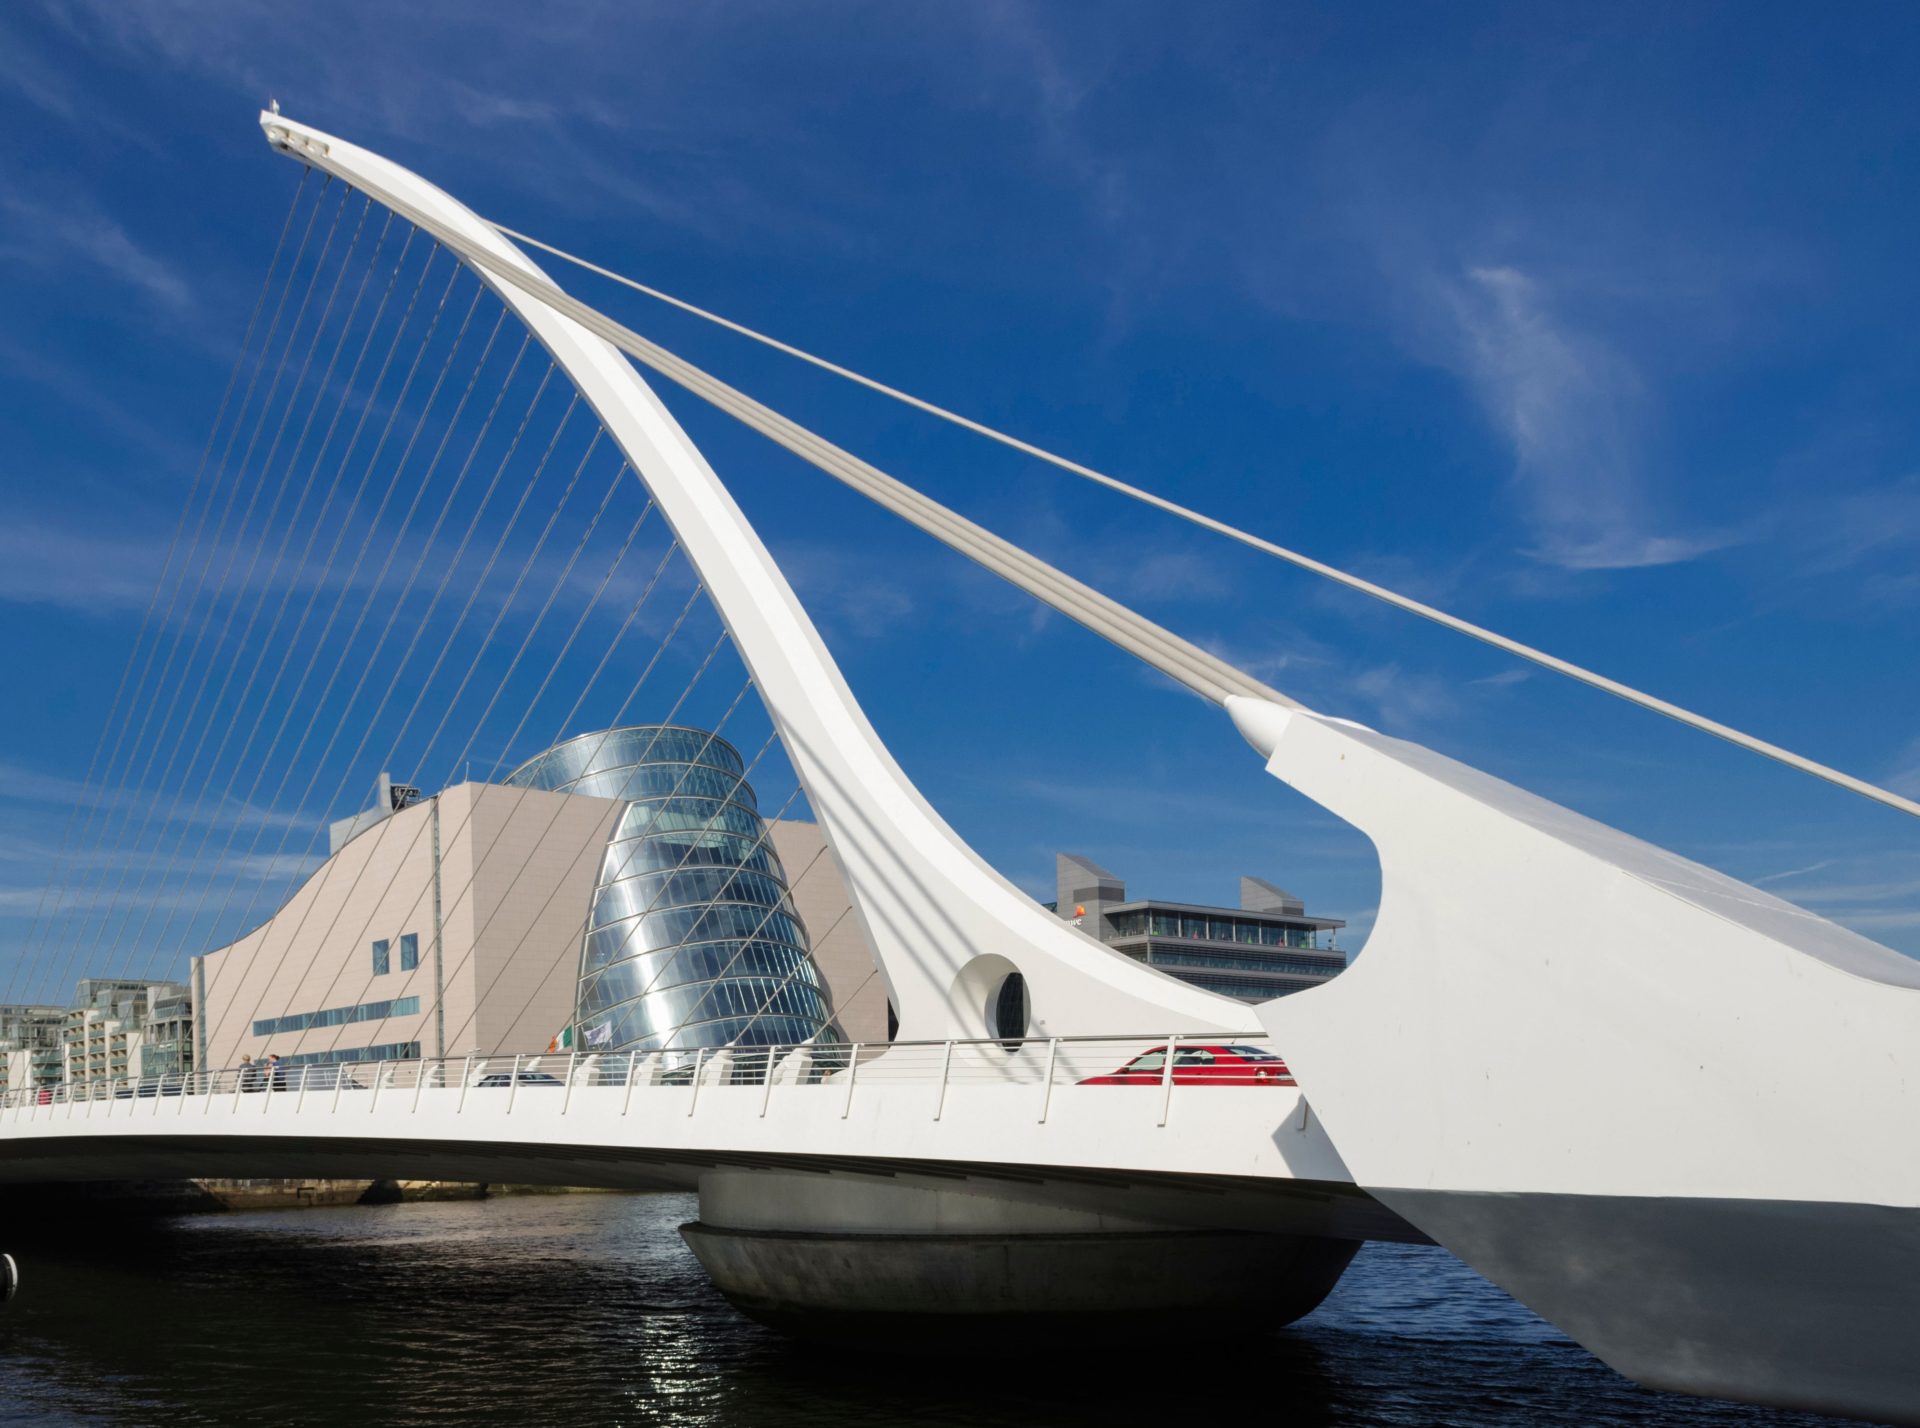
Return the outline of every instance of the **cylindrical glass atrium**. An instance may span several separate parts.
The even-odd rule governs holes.
[[[688,727],[652,724],[579,735],[531,759],[507,777],[506,784],[625,800],[606,850],[585,934],[576,1007],[576,1046],[589,1051],[674,1049],[736,1045],[794,1045],[826,1030],[832,1017],[812,962],[807,935],[789,900],[786,878],[736,750],[718,736]]]

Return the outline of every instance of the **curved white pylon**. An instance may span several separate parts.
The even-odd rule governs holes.
[[[583,395],[652,493],[705,583],[767,707],[847,883],[907,1039],[989,1035],[989,1006],[1004,974],[1017,969],[1026,979],[1033,1036],[1255,1030],[1251,1008],[1165,976],[1110,950],[1054,917],[984,863],[924,800],[882,744],[780,570],[705,459],[625,357],[579,323],[476,266],[474,270],[528,326]],[[425,180],[378,155],[273,113],[260,115],[270,142],[380,196],[388,194],[432,218],[481,250],[537,276],[541,270],[470,210]]]

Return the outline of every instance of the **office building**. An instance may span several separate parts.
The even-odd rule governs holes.
[[[1085,857],[1059,853],[1056,860],[1056,914],[1116,950],[1199,987],[1248,1002],[1261,1002],[1324,983],[1346,967],[1345,954],[1333,947],[1332,936],[1344,921],[1307,915],[1302,899],[1260,878],[1241,877],[1239,906],[1230,908],[1153,899],[1128,899],[1125,882]]]
[[[78,983],[73,1001],[65,1011],[60,1034],[65,1080],[71,1085],[99,1084],[191,1070],[192,1011],[188,989],[182,984],[135,979],[88,978]]]
[[[265,924],[194,961],[200,1065],[217,1068],[276,1052],[289,1065],[558,1050],[612,1051],[885,1036],[885,997],[860,925],[815,824],[762,820],[736,750],[702,730],[644,725],[578,736],[532,758],[498,783],[461,783],[430,796],[382,777],[373,806],[331,826],[329,857]],[[834,992],[845,994],[847,1020],[835,1022]],[[808,926],[826,929],[815,946]]]
[[[35,1089],[57,1085],[63,1079],[65,1062],[61,1035],[68,1009],[57,1006],[12,1004],[0,1006],[0,1093],[16,1089]]]

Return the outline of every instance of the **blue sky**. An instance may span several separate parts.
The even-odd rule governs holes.
[[[1903,7],[1560,6],[594,5],[336,5],[297,21],[245,6],[167,2],[9,6],[0,42],[0,661],[0,974],[21,963],[67,819],[132,644],[296,177],[254,127],[262,102],[393,155],[493,216],[889,381],[1863,776],[1920,793],[1920,460],[1916,460],[1916,19]],[[1429,744],[1920,954],[1920,829],[1911,821],[1524,667],[610,289],[567,276],[583,297],[1314,706]],[[1378,883],[1364,842],[1264,776],[1223,718],[718,417],[668,396],[787,568],[883,736],[954,826],[1023,887],[1050,889],[1054,849],[1084,852],[1157,895],[1227,901],[1239,872],[1264,874],[1365,933]],[[205,876],[226,894],[252,876],[239,827],[307,830],[356,801],[370,769],[343,759],[340,775],[224,807]],[[180,889],[151,869],[78,934],[73,960],[164,970],[175,949],[139,947],[138,927]],[[436,784],[457,737],[394,772]],[[258,598],[304,597],[317,577],[293,573]],[[533,752],[495,728],[484,758]],[[164,786],[117,794],[175,809]],[[505,671],[510,704],[533,676]]]

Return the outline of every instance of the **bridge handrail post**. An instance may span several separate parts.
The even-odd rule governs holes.
[[[564,1116],[568,1113],[580,1054],[571,1050],[568,1054],[568,1064],[566,1070],[560,1114]]]
[[[344,1083],[350,1073],[351,1063],[343,1063],[335,1062],[334,1067],[334,1090],[329,1112],[330,1116],[337,1113],[340,1098]]]
[[[242,1095],[246,1088],[247,1069],[243,1068],[235,1071],[235,1085],[232,1112],[237,1115]]]
[[[464,1111],[464,1103],[468,1088],[472,1078],[473,1057],[470,1052],[463,1062],[460,1091],[456,1106],[456,1116]]]
[[[1060,1038],[1054,1037],[1048,1041],[1048,1052],[1044,1075],[1044,1084],[1042,1101],[1038,1122],[1044,1124],[1048,1117]]]
[[[377,1101],[385,1080],[384,1069],[392,1063],[377,1062],[373,1064],[372,1085],[369,1103],[369,1115],[375,1114],[377,1108]]]
[[[1158,1125],[1163,1128],[1168,1123],[1172,1090],[1174,1082],[1174,1065],[1180,1038],[1177,1034],[1169,1037],[1166,1048],[1162,1079],[1163,1100]]]
[[[302,1063],[299,1084],[296,1099],[296,1116],[302,1111],[310,1073],[312,1066],[312,1062]]]
[[[933,1118],[936,1121],[942,1120],[944,1105],[950,1078],[950,1071],[954,1047],[954,1041],[950,1039],[945,1042],[944,1047],[940,1081]]]
[[[761,1118],[765,1118],[768,1112],[778,1050],[778,1045],[770,1045],[766,1050],[763,1085],[763,1098],[759,1114]]]
[[[159,1114],[165,1081],[165,1075],[157,1075],[154,1079],[154,1091],[153,1095],[154,1109],[151,1114],[152,1118],[157,1118]]]
[[[857,1075],[860,1052],[863,1044],[855,1043],[851,1045],[847,1083],[841,1118],[848,1119]]]
[[[525,1054],[516,1054],[514,1061],[509,1084],[509,1096],[507,1102],[505,1114],[511,1114],[517,1094],[521,1068]]]
[[[693,1115],[697,1104],[702,1077],[702,1072],[708,1048],[702,1046],[697,1052],[690,1089],[691,1091],[687,1115],[690,1119]]]
[[[637,1045],[630,1050],[625,1092],[623,1102],[622,1117],[626,1116],[630,1110],[631,1102],[636,1079],[639,1050]]]
[[[415,1095],[410,1108],[410,1114],[416,1114],[418,1110],[420,1099],[428,1078],[430,1062],[423,1059],[417,1063]]]

